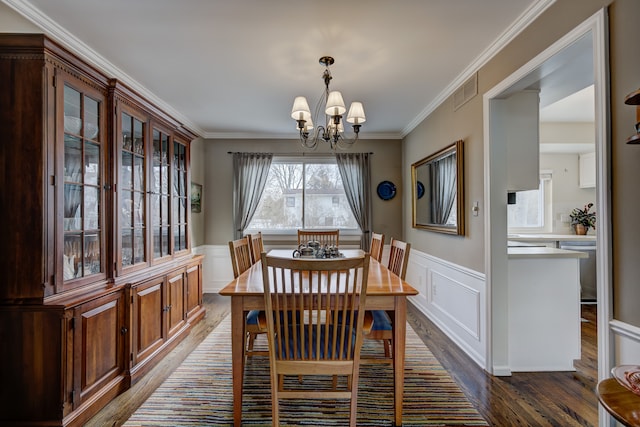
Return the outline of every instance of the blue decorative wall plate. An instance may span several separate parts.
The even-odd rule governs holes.
[[[392,182],[388,181],[382,181],[377,187],[377,193],[379,197],[383,200],[389,200],[396,196],[396,186]]]
[[[423,197],[424,195],[425,189],[423,184],[419,181],[417,181],[417,198],[419,199]]]

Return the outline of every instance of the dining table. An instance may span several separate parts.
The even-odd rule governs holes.
[[[407,296],[418,295],[418,291],[375,259],[371,257],[369,265],[366,305],[366,310],[384,310],[390,314],[393,324],[393,346],[394,404],[394,426],[402,426],[406,325]],[[245,317],[250,310],[265,310],[262,269],[261,261],[258,261],[247,270],[229,283],[219,291],[219,295],[231,297],[232,355],[233,397],[234,425],[241,426],[242,418],[243,383],[245,358],[244,351],[246,333],[245,328]],[[293,257],[293,250],[283,249],[274,249],[268,252],[269,256],[289,258]],[[340,257],[361,257],[366,253],[359,249],[340,249]]]

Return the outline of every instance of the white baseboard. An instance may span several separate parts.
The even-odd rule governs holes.
[[[422,252],[412,249],[408,266],[406,280],[419,291],[419,295],[411,298],[411,302],[419,309],[482,368],[486,367],[486,316],[486,286],[484,274],[466,268],[432,256]]]

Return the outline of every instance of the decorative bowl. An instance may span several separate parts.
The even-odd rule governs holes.
[[[93,139],[97,136],[99,129],[97,125],[90,123],[85,123],[85,128],[84,130],[85,138],[89,139]]]
[[[622,385],[634,393],[640,395],[640,365],[621,365],[613,368],[611,372],[613,377]]]
[[[66,133],[77,134],[80,132],[82,125],[82,121],[81,119],[77,117],[69,116],[65,115],[64,118],[64,130]]]

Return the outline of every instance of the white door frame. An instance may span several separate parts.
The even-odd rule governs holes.
[[[609,177],[610,153],[610,135],[608,67],[608,45],[607,10],[603,8],[486,93],[483,98],[484,132],[484,203],[486,208],[485,225],[485,272],[487,287],[487,327],[486,370],[493,375],[510,375],[507,347],[507,331],[506,316],[508,312],[506,275],[507,257],[505,249],[507,244],[506,203],[506,155],[495,143],[492,148],[492,99],[498,98],[502,93],[528,75],[547,60],[586,34],[592,33],[593,45],[595,105],[597,204],[598,208],[597,251],[598,380],[607,378],[614,360],[612,338],[609,326],[611,311],[611,233]],[[611,425],[612,421],[608,414],[599,406],[599,426]]]

